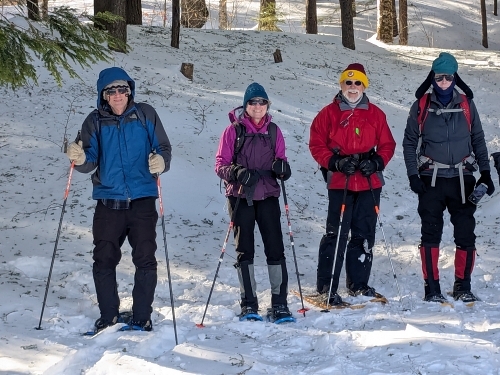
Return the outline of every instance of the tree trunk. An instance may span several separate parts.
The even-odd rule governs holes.
[[[398,16],[396,10],[396,0],[392,0],[392,11],[393,29],[393,37],[394,37],[398,36],[399,32],[398,29]]]
[[[352,0],[352,17],[356,17],[357,15],[356,8],[356,4],[355,0]]]
[[[41,11],[42,15],[42,19],[47,19],[48,17],[48,1],[50,0],[42,0],[42,6]]]
[[[487,26],[487,22],[486,7],[485,0],[480,0],[481,11],[482,25],[482,43],[483,47],[488,48]]]
[[[497,8],[497,0],[494,0],[494,8],[493,12],[496,17],[498,15]]]
[[[392,43],[393,37],[392,38],[393,31],[392,8],[392,0],[378,0],[378,21],[377,23],[378,27],[377,34],[377,39],[385,43]]]
[[[400,27],[399,44],[402,45],[408,45],[408,29],[407,8],[407,0],[399,0],[399,21]]]
[[[227,0],[219,0],[219,29],[223,30],[227,30],[228,28],[228,24],[227,5]]]
[[[126,23],[132,25],[142,25],[142,5],[141,0],[127,0],[126,19]]]
[[[317,21],[317,7],[316,0],[306,0],[306,33],[309,34],[317,34],[318,32]]]
[[[180,30],[180,0],[172,0],[172,20],[171,43],[171,47],[175,48],[179,48]]]
[[[353,24],[352,9],[352,5],[351,0],[339,0],[340,2],[341,17],[342,31],[342,42],[343,46],[352,50],[355,50],[354,31]]]
[[[40,18],[40,12],[38,4],[38,0],[27,0],[27,4],[28,18],[31,20],[39,20]]]
[[[94,0],[94,15],[95,15],[101,12],[102,13],[107,11],[111,11],[111,0]],[[94,23],[94,27],[98,28],[99,29],[108,29],[108,25],[105,22],[104,27],[100,27],[100,25]]]
[[[282,31],[278,28],[277,23],[278,21],[276,13],[276,0],[260,0],[260,8],[259,19],[258,30],[273,31]]]
[[[127,32],[126,15],[127,9],[126,5],[128,0],[112,0],[111,3],[111,13],[122,17],[124,19],[111,24],[108,26],[108,30],[111,35],[121,41],[125,44],[127,41]],[[110,49],[119,52],[126,53],[126,47],[121,48],[117,46],[110,46]]]
[[[182,26],[190,28],[202,28],[208,20],[209,12],[205,0],[181,0],[181,9],[182,9],[180,21]]]

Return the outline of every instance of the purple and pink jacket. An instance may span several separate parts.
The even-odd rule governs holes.
[[[229,113],[229,119],[231,123],[224,131],[220,139],[216,156],[215,169],[216,174],[226,182],[226,196],[233,196],[237,197],[240,186],[239,182],[234,180],[231,172],[236,136],[236,130],[234,124],[240,123],[245,126],[247,134],[259,134],[263,135],[262,137],[256,136],[252,138],[247,138],[237,156],[236,163],[248,169],[264,171],[271,171],[274,160],[279,159],[287,160],[285,153],[285,144],[283,135],[279,127],[277,127],[276,142],[274,152],[272,147],[270,137],[264,135],[268,135],[268,127],[272,117],[270,114],[266,114],[263,126],[258,130],[249,117],[245,116],[243,107],[237,107]],[[253,195],[253,200],[263,200],[269,197],[280,197],[280,188],[274,175],[265,175],[260,177],[255,187]]]

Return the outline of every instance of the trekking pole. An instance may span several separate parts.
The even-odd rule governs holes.
[[[199,328],[203,328],[204,326],[203,324],[207,311],[212,294],[215,284],[216,280],[225,252],[226,247],[228,242],[231,231],[233,228],[237,210],[241,199],[241,195],[243,190],[243,186],[241,184],[238,194],[234,208],[230,219],[230,223],[225,237],[215,274],[208,298],[205,308],[201,323],[195,324]]]
[[[297,311],[302,314],[305,318],[305,312],[310,310],[304,306],[303,298],[302,293],[299,274],[294,245],[293,233],[292,231],[290,218],[289,213],[289,209],[285,187],[283,179],[281,179],[280,182],[283,193],[283,197],[289,233],[292,250],[294,261],[297,278],[298,285],[302,308]]]
[[[330,300],[333,283],[333,281],[335,270],[337,258],[337,254],[338,250],[342,227],[343,217],[345,210],[346,198],[348,187],[348,182],[350,177],[348,174],[346,177],[346,181],[344,189],[342,203],[340,213],[340,217],[334,254],[333,266],[328,295],[328,298],[325,303],[325,309],[321,310],[321,312],[329,312],[328,306]]]
[[[56,254],[58,243],[60,236],[62,225],[62,223],[68,196],[75,164],[72,160],[70,167],[68,179],[65,190],[64,194],[64,198],[62,207],[61,214],[56,237],[53,253],[46,286],[45,291],[40,318],[39,321],[39,325],[34,329],[41,330],[41,324],[46,303],[52,272]],[[75,144],[79,142],[81,138],[81,132],[79,131],[75,140]],[[66,139],[64,147],[66,150],[67,144],[67,140]]]
[[[161,183],[160,174],[157,174],[157,182],[159,201],[160,214],[161,218],[161,222],[163,233],[163,237],[165,253],[166,261],[167,274],[169,286],[171,305],[173,323],[175,339],[176,345],[178,345],[178,341],[177,334],[175,313],[174,304],[172,285],[170,270],[169,261],[168,251],[166,237],[165,223],[163,207]]]
[[[385,234],[380,216],[379,209],[373,189],[371,181],[370,176],[367,176],[367,178],[369,186],[374,202],[374,207],[377,217],[378,222],[382,233],[386,250],[391,266],[393,274],[393,277],[396,283],[400,300],[399,301],[401,304],[402,300],[402,296],[395,270],[392,260]]]

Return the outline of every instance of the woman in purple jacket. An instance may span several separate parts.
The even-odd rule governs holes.
[[[280,189],[277,178],[287,180],[292,174],[285,155],[285,143],[281,131],[271,120],[271,116],[268,112],[271,103],[263,87],[257,83],[251,83],[246,90],[242,106],[235,109],[229,113],[230,124],[222,134],[216,156],[215,170],[218,176],[225,181],[226,191],[231,218],[238,196],[240,200],[234,218],[234,234],[237,256],[236,267],[240,284],[241,298],[241,309],[240,320],[253,319],[262,319],[258,314],[258,304],[254,271],[254,230],[256,221],[263,240],[271,287],[271,300],[270,319],[275,320],[292,318],[287,305],[287,292],[288,277],[280,218],[281,214],[279,201]],[[238,128],[244,131],[238,133]],[[237,134],[243,135],[238,139]]]

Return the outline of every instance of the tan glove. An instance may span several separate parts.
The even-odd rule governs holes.
[[[162,173],[165,169],[165,163],[163,158],[161,155],[150,153],[149,156],[149,170],[151,174],[153,174]]]
[[[81,165],[85,163],[86,157],[85,153],[82,147],[82,142],[81,140],[77,143],[73,142],[68,146],[66,154],[70,160],[70,161],[74,161],[75,165]]]

